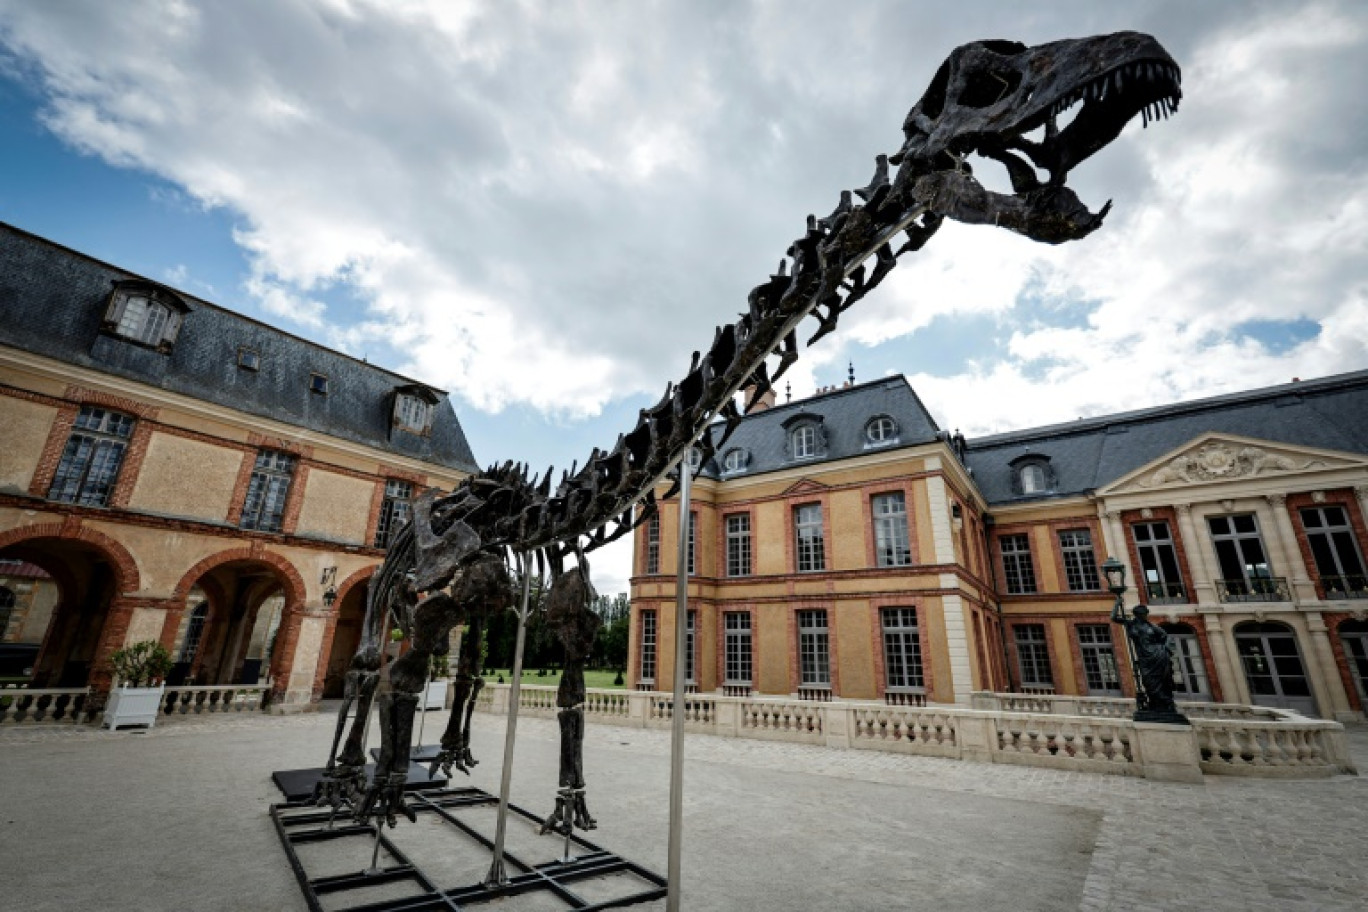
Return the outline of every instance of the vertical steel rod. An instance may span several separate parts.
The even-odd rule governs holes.
[[[679,509],[680,513],[676,586],[675,653],[673,676],[673,694],[669,815],[667,912],[677,912],[681,909],[680,882],[681,871],[684,722],[685,713],[684,696],[686,682],[688,599],[688,568],[691,486],[692,476],[686,453],[676,467],[680,475]]]
[[[515,646],[514,662],[510,692],[502,770],[502,774],[493,861],[485,881],[485,885],[501,885],[507,882],[503,859],[514,750],[520,695],[520,689],[527,617],[529,613],[530,581],[532,562],[529,555],[523,554],[517,559],[523,575],[523,590]]]
[[[383,872],[378,866],[378,857],[381,845],[381,837],[384,825],[384,819],[382,815],[377,814],[376,819],[376,831],[372,857],[370,866],[361,873],[367,876],[373,876]]]

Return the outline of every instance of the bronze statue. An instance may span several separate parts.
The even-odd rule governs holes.
[[[579,471],[529,478],[529,466],[508,462],[467,477],[452,493],[428,492],[415,503],[411,522],[397,533],[368,596],[363,639],[349,679],[348,700],[357,702],[360,721],[378,692],[382,710],[383,760],[367,785],[357,724],[340,757],[330,758],[318,800],[350,804],[358,821],[374,816],[392,826],[402,806],[414,704],[426,677],[414,671],[437,649],[450,624],[487,616],[512,598],[492,567],[512,561],[551,569],[567,596],[555,623],[567,647],[567,676],[560,695],[563,739],[562,789],[571,789],[571,808],[559,804],[554,825],[593,826],[584,804],[580,763],[582,682],[569,671],[581,658],[592,627],[581,606],[589,584],[581,555],[625,535],[656,512],[655,486],[697,445],[706,461],[741,419],[733,398],[742,388],[753,388],[750,406],[772,384],[771,363],[782,373],[797,357],[796,327],[811,315],[818,319],[817,338],[834,329],[839,315],[872,290],[905,254],[921,249],[945,219],[1005,228],[1051,245],[1082,238],[1099,228],[1110,204],[1091,214],[1065,182],[1071,169],[1104,147],[1142,111],[1145,121],[1175,112],[1181,96],[1179,67],[1154,38],[1133,31],[1035,46],[996,40],[969,43],[952,52],[903,123],[904,143],[894,155],[878,155],[874,178],[853,195],[845,193],[827,218],[811,218],[774,276],[750,294],[747,311],[732,325],[718,328],[707,354],[695,353],[684,381],[668,385],[660,404],[642,411],[636,426],[609,452],[597,450]],[[468,718],[479,685],[477,664],[463,651],[459,700],[443,743],[442,766],[469,768]],[[414,641],[419,657],[396,663],[388,686],[375,684],[390,616]],[[977,181],[965,160],[974,153],[1000,163],[1009,171],[1013,194],[990,192]],[[553,570],[573,554],[579,563],[565,575]],[[1075,105],[1079,112],[1061,129],[1056,120]],[[709,426],[718,416],[726,419],[724,431]],[[891,243],[903,232],[908,239],[895,250]]]
[[[1173,675],[1172,656],[1167,632],[1149,620],[1149,608],[1138,604],[1133,610],[1131,619],[1126,619],[1119,599],[1113,611],[1112,620],[1122,625],[1126,633],[1135,667],[1135,676],[1139,686],[1136,696],[1137,709],[1135,720],[1185,724],[1189,721],[1178,712],[1173,695]]]

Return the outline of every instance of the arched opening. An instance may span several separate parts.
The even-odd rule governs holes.
[[[326,699],[342,697],[346,672],[360,642],[365,611],[369,580],[364,580],[346,590],[338,601],[336,625],[325,673],[322,696]]]
[[[83,687],[89,684],[105,622],[122,581],[115,561],[109,553],[92,542],[55,536],[24,539],[0,548],[0,576],[5,576],[6,587],[15,597],[15,604],[6,620],[4,638],[7,653],[13,653],[14,663],[6,662],[6,681],[37,687]]]
[[[172,650],[177,663],[172,675],[173,682],[198,685],[260,684],[268,664],[266,659],[280,621],[287,582],[277,568],[267,562],[246,558],[226,561],[207,569],[195,580],[186,597],[186,609]]]
[[[1347,661],[1347,665],[1362,706],[1368,706],[1368,621],[1356,620],[1345,620],[1338,626],[1337,631]]]
[[[1253,704],[1288,709],[1310,716],[1318,715],[1316,704],[1294,632],[1288,625],[1276,622],[1244,622],[1234,629],[1236,645]]]
[[[1173,665],[1174,695],[1176,699],[1192,701],[1210,701],[1212,696],[1208,674],[1197,631],[1190,625],[1185,623],[1166,623],[1159,625],[1168,633]]]

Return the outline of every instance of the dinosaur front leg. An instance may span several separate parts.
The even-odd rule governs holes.
[[[470,728],[476,699],[484,684],[480,676],[480,649],[483,631],[483,622],[473,618],[462,639],[453,692],[453,703],[447,727],[441,740],[441,751],[430,767],[434,771],[440,766],[448,776],[454,768],[469,774],[471,768],[479,762],[470,753]]]
[[[382,743],[373,778],[364,800],[354,813],[356,819],[363,821],[372,815],[383,818],[390,827],[395,826],[398,812],[416,821],[416,815],[403,799],[412,745],[413,721],[421,689],[425,682],[431,656],[426,650],[412,649],[391,665],[391,688],[379,696],[379,718]]]

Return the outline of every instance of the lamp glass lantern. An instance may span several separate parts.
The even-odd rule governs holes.
[[[1120,597],[1127,589],[1125,578],[1125,566],[1113,556],[1109,556],[1100,567],[1107,580],[1108,588],[1115,596]]]

